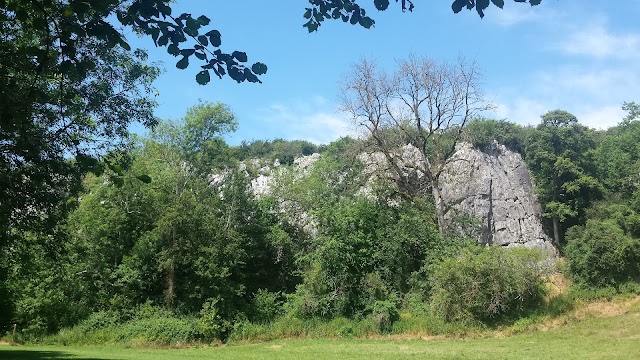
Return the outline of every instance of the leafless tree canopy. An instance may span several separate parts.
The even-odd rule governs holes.
[[[444,206],[440,198],[439,178],[444,168],[452,158],[456,145],[460,140],[464,126],[482,111],[490,110],[494,107],[486,101],[480,88],[481,74],[476,63],[460,58],[451,63],[439,62],[428,58],[411,55],[407,60],[397,61],[394,73],[388,73],[378,68],[375,62],[364,59],[354,65],[342,85],[342,110],[349,114],[368,139],[368,150],[370,154],[381,154],[385,159],[387,170],[396,182],[401,195],[409,199],[427,190],[434,196],[440,229],[444,232]]]

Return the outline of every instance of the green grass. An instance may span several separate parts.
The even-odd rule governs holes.
[[[284,340],[253,344],[241,344],[216,347],[184,349],[139,349],[114,346],[75,346],[71,347],[57,346],[0,346],[0,359],[32,360],[59,359],[91,360],[98,359],[134,359],[138,360],[193,359],[310,359],[316,360],[344,358],[353,359],[486,359],[496,360],[503,359],[640,359],[640,306],[633,306],[631,311],[625,314],[606,318],[591,318],[547,331],[522,334],[503,338],[498,337],[467,339],[401,340],[384,339],[374,340],[330,340],[326,339]]]

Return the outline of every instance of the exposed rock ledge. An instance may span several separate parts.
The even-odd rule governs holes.
[[[480,242],[505,246],[522,246],[541,249],[552,254],[558,254],[544,230],[541,221],[541,208],[533,192],[529,173],[521,156],[495,141],[486,152],[473,148],[471,144],[463,143],[459,144],[453,157],[441,179],[443,200],[447,205],[447,217],[451,218],[462,214],[480,219],[482,231]]]
[[[541,208],[533,192],[531,181],[526,165],[520,155],[509,150],[505,146],[495,143],[485,153],[466,143],[459,144],[452,160],[448,165],[440,180],[442,197],[447,207],[446,217],[450,220],[459,215],[466,215],[480,222],[479,242],[510,247],[521,246],[540,249],[555,256],[557,252],[550,239],[544,232],[541,220]],[[257,176],[253,176],[251,183],[252,190],[257,197],[271,194],[273,183],[281,171],[292,171],[296,177],[304,176],[312,164],[320,158],[319,153],[308,156],[296,159],[293,166],[288,169],[281,168],[279,163],[267,164],[254,160],[251,166],[259,170]],[[407,171],[416,168],[407,163],[419,160],[419,156],[406,156],[413,154],[418,150],[408,145],[403,148],[401,156],[405,163]],[[362,154],[361,158],[365,163],[367,168],[373,166],[384,170],[384,157],[380,156]],[[304,228],[312,228],[312,222],[302,209],[295,209],[297,221],[301,221]],[[294,205],[284,201],[281,205],[281,210]],[[370,195],[365,186],[360,193],[363,197]],[[212,179],[212,184],[225,177],[220,175]]]

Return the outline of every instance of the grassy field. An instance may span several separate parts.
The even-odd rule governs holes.
[[[179,349],[140,349],[117,347],[9,346],[0,346],[0,359],[32,360],[59,359],[91,360],[96,359],[134,359],[138,360],[191,359],[335,359],[414,359],[418,358],[435,359],[640,359],[640,307],[637,302],[623,314],[608,317],[605,310],[599,317],[592,317],[593,311],[586,319],[544,331],[508,336],[493,333],[490,337],[470,339],[446,339],[402,340],[390,338],[371,340],[331,340],[327,339],[313,340],[285,340],[254,344],[229,345],[218,347]]]

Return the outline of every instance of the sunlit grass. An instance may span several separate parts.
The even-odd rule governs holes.
[[[76,346],[72,347],[56,346],[0,346],[0,358],[37,360],[50,359],[74,359],[78,360],[101,359],[138,359],[142,360],[183,359],[335,359],[406,359],[410,358],[443,359],[640,359],[640,302],[636,299],[632,304],[621,309],[614,304],[606,303],[594,304],[599,310],[584,313],[584,320],[574,320],[564,325],[552,326],[546,331],[539,331],[507,336],[499,332],[487,334],[484,338],[444,339],[437,338],[402,340],[392,337],[372,340],[342,339],[338,340],[318,339],[296,340],[280,340],[261,343],[228,345],[181,349],[139,349],[116,346]],[[593,317],[593,313],[604,312],[602,316],[609,316],[614,307],[614,312],[623,314],[606,317]]]

